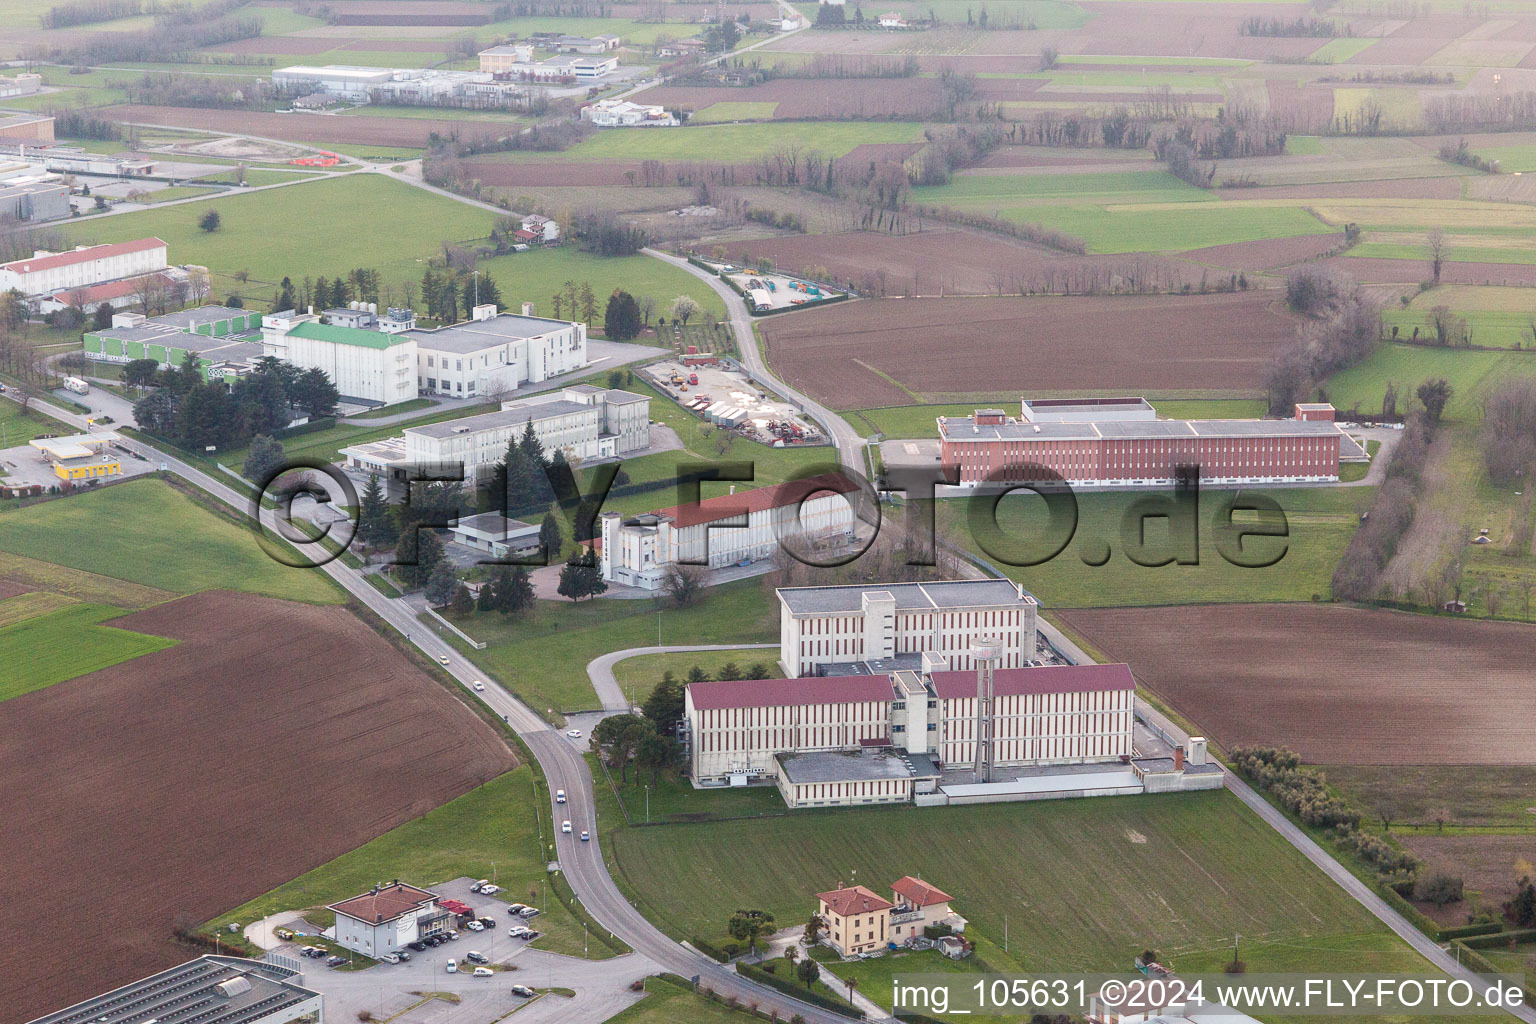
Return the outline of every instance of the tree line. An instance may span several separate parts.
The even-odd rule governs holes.
[[[134,417],[142,429],[187,450],[201,450],[208,446],[239,447],[259,434],[270,434],[287,426],[298,410],[315,419],[333,414],[340,397],[329,377],[319,369],[304,370],[271,357],[262,357],[250,374],[237,378],[232,387],[221,379],[208,379],[194,354],[189,353],[177,369],[157,370],[147,381],[154,389],[134,404]],[[141,367],[153,360],[143,360],[135,370],[135,380],[144,381]]]

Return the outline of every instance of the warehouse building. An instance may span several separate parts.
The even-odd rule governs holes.
[[[395,73],[392,69],[341,65],[314,66],[298,65],[273,70],[272,75],[273,84],[289,91],[321,92],[344,99],[366,100],[370,90],[388,83]]]
[[[969,417],[938,417],[941,464],[957,474],[959,487],[1015,484],[1029,480],[1062,479],[1075,486],[1136,487],[1170,486],[1184,467],[1199,467],[1201,481],[1210,484],[1309,483],[1338,481],[1340,460],[1364,460],[1364,448],[1342,431],[1319,407],[1298,408],[1296,418],[1284,420],[1160,420],[1144,398],[1023,401],[1017,420],[1000,409],[978,409]]]
[[[985,579],[879,585],[782,588],[778,591],[781,615],[781,667],[789,677],[846,672],[863,663],[918,668],[923,652],[932,652],[957,670],[971,668],[970,644],[980,630],[1003,638],[1000,668],[1018,668],[1029,664],[1035,653],[1036,600],[1010,581]]]
[[[152,237],[132,241],[91,246],[81,246],[71,251],[54,253],[38,249],[31,257],[0,264],[0,292],[15,289],[29,297],[42,296],[56,291],[87,287],[106,282],[149,274],[167,269],[167,245],[163,240]]]
[[[30,114],[11,114],[0,117],[0,139],[30,143],[52,143],[55,139],[55,120],[53,116]],[[0,95],[21,95],[29,91],[27,86],[34,86],[30,91],[36,91],[39,75],[21,75],[14,79],[0,79]]]
[[[527,304],[522,314],[499,313],[495,304],[484,304],[473,307],[470,321],[433,330],[414,329],[404,334],[416,344],[416,386],[426,392],[457,397],[486,397],[572,372],[587,366],[587,329],[584,323],[532,316]]]
[[[416,343],[408,334],[324,324],[317,315],[289,310],[261,317],[262,355],[277,358],[304,369],[318,368],[327,373],[343,397],[371,404],[390,405],[414,399],[418,393],[415,382]]]
[[[817,545],[834,545],[852,539],[856,524],[853,501],[845,496],[859,489],[858,485],[840,474],[834,473],[778,485],[737,492],[701,500],[695,504],[666,508],[626,518],[613,511],[602,513],[601,566],[604,580],[652,590],[660,588],[671,565],[682,563],[717,568],[771,557],[786,538],[794,537]]]
[[[334,940],[342,947],[373,958],[398,951],[417,939],[446,932],[450,927],[454,914],[438,904],[436,894],[396,880],[386,885],[376,885],[371,891],[329,906],[336,916]]]
[[[581,108],[580,117],[597,127],[634,126],[668,127],[678,126],[680,122],[661,105],[639,104],[627,100],[607,99],[589,104]]]
[[[71,210],[69,199],[72,189],[52,173],[36,174],[13,174],[0,179],[0,219],[36,223],[59,219],[70,216]]]
[[[210,379],[244,373],[262,353],[259,331],[262,319],[259,313],[238,308],[210,305],[149,318],[137,313],[115,313],[110,328],[84,334],[84,350],[89,358],[106,362],[125,363],[141,359],[153,359],[166,368],[179,368],[190,353]]]
[[[323,998],[319,992],[303,987],[303,972],[282,962],[285,958],[258,960],[227,956],[207,955],[36,1019],[30,1024],[191,1024],[323,1024]]]
[[[450,530],[453,542],[486,554],[495,560],[506,560],[510,557],[527,555],[540,549],[540,526],[505,517],[498,512],[488,512],[460,519]]]

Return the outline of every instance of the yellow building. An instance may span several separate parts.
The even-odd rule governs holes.
[[[883,947],[889,940],[889,922],[893,904],[863,886],[857,885],[818,894],[819,914],[826,923],[828,941],[842,957],[849,957]]]
[[[44,460],[52,464],[55,476],[62,481],[81,481],[121,475],[121,462],[105,450],[108,444],[119,439],[119,434],[108,432],[74,435],[65,437],[34,439],[28,443],[41,452]]]

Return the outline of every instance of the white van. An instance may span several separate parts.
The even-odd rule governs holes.
[[[446,967],[446,972],[450,974],[457,973],[457,964],[455,959],[450,958],[447,962]]]

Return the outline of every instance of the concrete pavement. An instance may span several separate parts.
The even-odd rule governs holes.
[[[632,706],[615,677],[613,669],[617,663],[638,656],[652,654],[687,653],[744,649],[774,649],[780,645],[773,644],[749,644],[654,646],[631,648],[608,653],[590,661],[587,666],[587,672],[605,710],[624,712]]]

